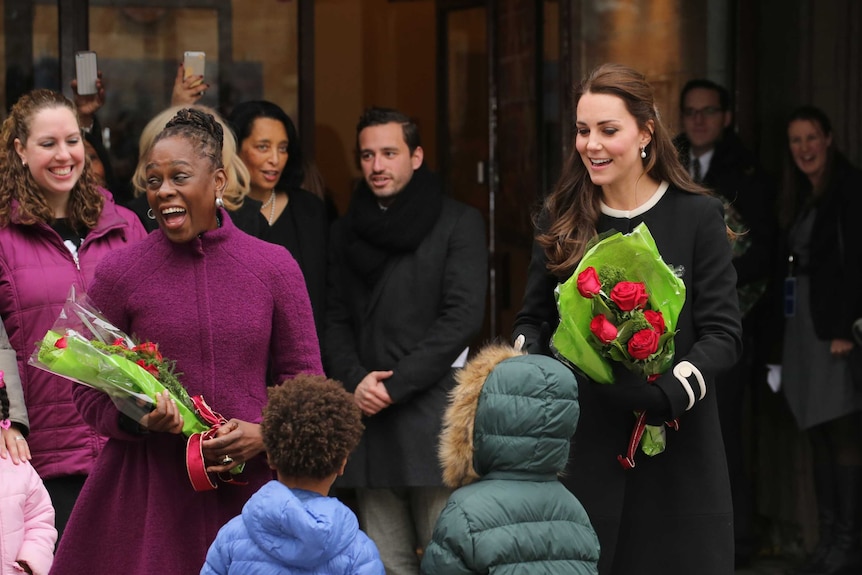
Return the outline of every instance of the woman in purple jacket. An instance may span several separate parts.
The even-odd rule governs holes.
[[[243,485],[220,483],[215,491],[194,492],[185,467],[186,440],[181,433],[182,421],[172,404],[160,400],[154,410],[136,422],[121,414],[107,395],[80,385],[74,391],[75,403],[86,421],[109,439],[82,493],[57,552],[52,574],[108,573],[139,574],[200,572],[207,550],[221,526],[238,513],[250,496],[273,477],[265,459],[259,423],[269,387],[301,373],[322,374],[318,343],[310,304],[300,269],[288,251],[238,231],[223,208],[221,198],[227,180],[221,163],[223,131],[211,115],[196,109],[182,109],[157,137],[145,161],[147,198],[160,228],[141,242],[106,258],[99,267],[89,296],[110,321],[125,332],[156,343],[165,357],[173,361],[189,394],[200,395],[229,421],[215,438],[203,442],[203,455],[211,472],[224,472],[244,462]]]
[[[73,284],[81,292],[88,288],[97,264],[106,253],[144,238],[146,234],[134,213],[115,205],[112,194],[96,186],[85,151],[74,105],[61,94],[48,90],[36,90],[21,97],[2,126],[0,160],[0,315],[17,356],[25,406],[17,395],[12,398],[12,427],[2,431],[2,439],[13,460],[30,459],[45,483],[57,511],[57,529],[61,531],[105,439],[80,419],[72,400],[72,382],[26,365],[35,344],[55,322]]]

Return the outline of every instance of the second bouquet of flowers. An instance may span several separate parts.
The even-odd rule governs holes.
[[[614,233],[599,237],[589,246],[571,278],[558,286],[556,294],[560,323],[552,339],[552,347],[558,356],[597,383],[614,384],[612,362],[617,362],[650,382],[672,367],[674,355],[674,338],[677,321],[685,300],[685,286],[678,273],[664,262],[646,225],[642,222],[630,234]],[[619,460],[626,467],[634,467],[633,452],[638,442],[646,455],[661,453],[665,446],[664,427],[644,425],[646,413],[639,412],[628,456]]]
[[[210,408],[201,396],[190,396],[179,380],[173,362],[164,358],[153,341],[139,343],[106,320],[101,313],[89,304],[85,294],[75,294],[74,286],[56,322],[39,342],[29,360],[31,365],[96,389],[108,395],[121,413],[136,422],[153,409],[157,395],[168,390],[183,420],[183,433],[188,439],[186,464],[192,486],[199,491],[213,489],[217,486],[205,471],[205,466],[199,444],[212,435],[226,420]],[[243,466],[236,466],[230,473],[241,473]],[[229,478],[222,478],[226,481],[235,482]]]

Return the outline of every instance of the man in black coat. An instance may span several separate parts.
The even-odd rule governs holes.
[[[732,129],[733,119],[729,92],[723,87],[707,79],[694,79],[685,84],[680,97],[681,122],[685,131],[674,139],[681,161],[694,180],[716,193],[725,203],[725,222],[738,236],[733,248],[734,264],[738,276],[737,289],[743,320],[744,352],[736,366],[721,377],[716,385],[719,413],[732,487],[737,563],[746,563],[754,551],[752,491],[743,463],[744,453],[742,433],[744,393],[755,376],[763,373],[763,325],[769,306],[764,302],[774,263],[777,223],[775,219],[775,189],[753,155],[747,150]]]
[[[479,334],[484,317],[488,257],[483,219],[478,211],[445,196],[439,178],[424,166],[417,125],[406,116],[392,109],[372,108],[364,112],[357,127],[358,160],[364,177],[354,192],[347,214],[332,226],[323,353],[327,375],[343,382],[364,414],[365,434],[337,486],[355,488],[361,525],[377,545],[388,575],[419,573],[418,553],[430,540],[436,520],[450,493],[444,488],[436,452],[438,436],[455,368],[463,364],[469,342]]]

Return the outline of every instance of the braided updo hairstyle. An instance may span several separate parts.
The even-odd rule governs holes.
[[[207,157],[210,161],[213,169],[223,168],[222,153],[224,138],[224,132],[221,126],[212,115],[195,108],[185,108],[179,110],[173,118],[166,124],[164,129],[155,137],[153,144],[170,137],[179,136],[191,142],[196,152],[201,157]]]
[[[10,404],[7,391],[3,377],[3,371],[0,369],[0,424],[4,424],[9,420],[10,410]]]

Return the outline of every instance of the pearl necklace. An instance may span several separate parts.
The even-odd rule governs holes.
[[[266,202],[262,204],[262,210],[270,206],[270,211],[268,219],[268,223],[271,227],[274,221],[275,211],[276,206],[275,203],[275,192],[274,188],[271,192],[270,196]]]

